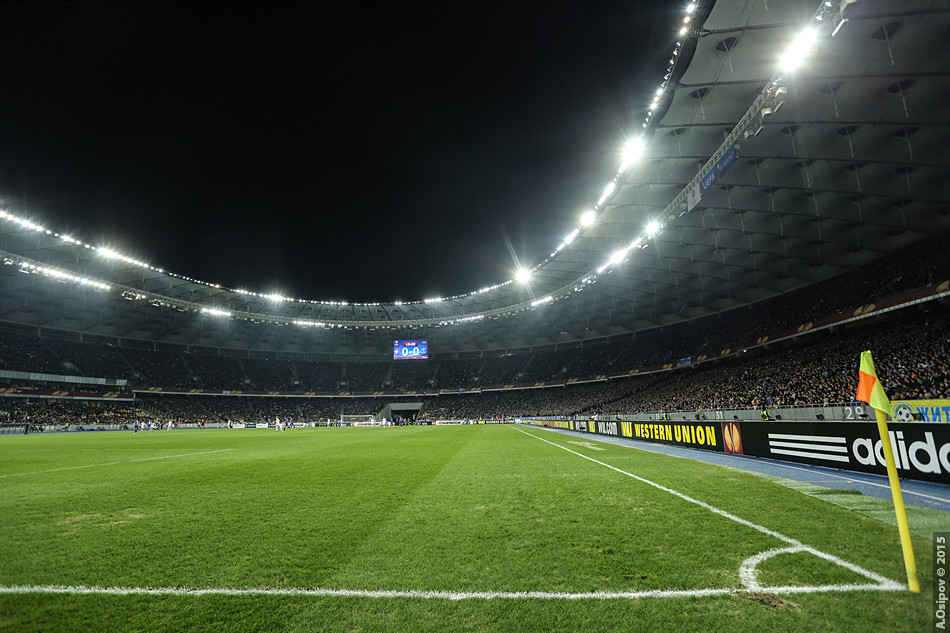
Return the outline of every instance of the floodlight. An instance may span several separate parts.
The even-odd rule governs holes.
[[[516,274],[516,278],[519,282],[523,283],[527,283],[531,277],[531,273],[530,269],[525,269],[523,268],[518,270]]]
[[[649,223],[646,228],[646,233],[651,236],[655,235],[662,228],[662,224],[658,221],[654,220]]]
[[[584,213],[581,218],[581,226],[586,227],[593,223],[596,217],[594,210],[589,210]]]
[[[643,154],[643,138],[639,136],[631,139],[626,145],[623,152],[623,165],[626,166],[637,160]],[[651,105],[650,107],[651,111],[655,105]]]
[[[598,205],[600,205],[607,201],[614,192],[616,188],[616,183],[612,180],[606,187],[601,197],[598,202]]]
[[[780,66],[783,71],[790,72],[798,68],[803,62],[806,56],[811,52],[813,44],[817,36],[817,31],[813,28],[806,28],[798,34],[792,44],[780,60]]]
[[[566,236],[563,242],[565,246],[571,244],[576,238],[580,234],[580,229],[574,229],[570,234]]]
[[[616,265],[622,263],[626,257],[628,253],[628,249],[624,248],[614,252],[611,256],[609,262],[612,265]]]

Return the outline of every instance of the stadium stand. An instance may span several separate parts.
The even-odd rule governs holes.
[[[636,413],[848,403],[854,397],[857,357],[863,349],[874,348],[885,386],[893,398],[950,398],[950,317],[945,299],[910,305],[902,309],[803,335],[714,362],[693,363],[698,355],[715,352],[804,323],[944,281],[950,257],[941,246],[948,236],[944,233],[885,262],[877,261],[839,277],[758,304],[689,323],[555,349],[523,350],[461,358],[435,356],[427,361],[348,361],[220,357],[217,350],[142,349],[141,342],[98,343],[69,340],[65,332],[28,330],[8,325],[0,328],[0,370],[52,375],[41,379],[5,378],[8,421],[26,415],[45,420],[72,418],[77,426],[98,418],[109,424],[145,412],[159,419],[174,419],[184,423],[242,421],[261,423],[279,416],[313,422],[338,419],[340,414],[377,413],[383,401],[377,398],[255,398],[148,395],[144,388],[269,393],[380,393],[428,392],[421,420]],[[121,379],[137,389],[136,408],[93,400],[24,400],[34,390],[68,390],[71,395],[96,394],[95,386],[57,383],[55,375]],[[573,385],[568,380],[663,366],[667,372]],[[546,382],[568,386],[484,392],[488,386],[529,385]]]

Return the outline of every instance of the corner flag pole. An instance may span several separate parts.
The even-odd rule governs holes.
[[[866,351],[861,354],[858,389],[856,399],[868,403],[874,408],[889,480],[890,484],[908,581],[909,591],[920,594],[920,589],[910,534],[892,446],[886,421],[885,412],[891,410],[890,402],[877,377],[870,351]]]

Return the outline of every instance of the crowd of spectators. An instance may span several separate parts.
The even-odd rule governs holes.
[[[838,278],[737,310],[674,326],[532,352],[409,361],[376,362],[242,358],[181,351],[85,343],[8,328],[0,330],[0,369],[51,374],[124,379],[134,386],[260,392],[316,392],[320,393],[441,390],[443,395],[427,398],[423,416],[428,419],[560,415],[826,404],[851,401],[855,389],[857,355],[865,348],[874,349],[886,388],[893,398],[950,398],[947,310],[939,301],[872,319],[864,325],[811,334],[740,357],[660,374],[556,388],[477,393],[478,389],[494,385],[533,384],[658,366],[710,353],[885,298],[890,295],[943,281],[950,269],[950,255],[941,247],[947,236],[941,235],[886,260],[879,260]],[[379,410],[378,399],[317,399],[215,398],[148,396],[138,399],[157,414],[187,421],[206,419],[261,421],[277,416],[316,420]]]
[[[880,378],[891,399],[950,399],[950,307],[934,302],[869,322],[847,326],[713,362],[652,374],[549,388],[451,393],[418,398],[424,405],[418,420],[495,419],[534,416],[583,416],[633,413],[688,412],[723,409],[849,404],[855,399],[860,352],[868,348],[874,352]],[[181,424],[267,422],[277,418],[317,424],[339,419],[341,414],[378,414],[393,397],[258,397],[138,394],[134,405],[102,401],[11,398],[3,399],[5,420],[43,425],[68,422],[78,426],[96,424],[130,424],[135,419],[173,420]]]
[[[143,422],[155,419],[140,408],[127,403],[87,400],[44,399],[7,398],[0,401],[0,419],[3,423],[20,425],[27,424],[33,427],[66,426],[89,429],[101,426],[118,427],[127,426],[131,428],[135,421]]]

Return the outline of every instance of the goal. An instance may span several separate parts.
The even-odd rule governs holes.
[[[381,423],[375,419],[375,414],[340,414],[340,426],[377,426]]]

